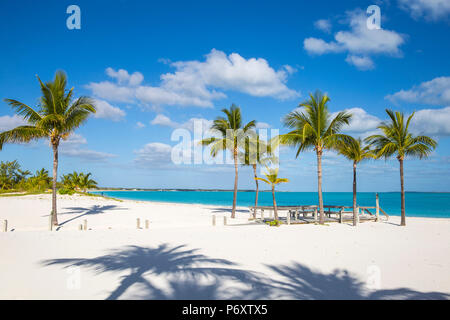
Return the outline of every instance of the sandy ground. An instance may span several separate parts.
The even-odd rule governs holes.
[[[223,216],[230,217],[230,209],[216,206],[173,204],[110,200],[96,197],[67,196],[59,197],[59,220],[61,227],[58,231],[48,232],[48,215],[51,206],[50,195],[0,198],[0,220],[8,219],[8,233],[0,232],[0,299],[270,299],[450,299],[450,219],[407,218],[407,227],[399,227],[399,217],[393,217],[387,222],[365,222],[355,228],[347,224],[333,223],[327,226],[311,225],[297,225],[270,227],[249,221],[249,211],[240,207],[236,219],[227,218],[229,226],[223,226]],[[150,229],[136,229],[137,217],[143,227],[145,219],[150,221]],[[86,219],[89,231],[79,231],[78,227]],[[217,224],[214,228],[211,222],[213,213],[217,216]]]

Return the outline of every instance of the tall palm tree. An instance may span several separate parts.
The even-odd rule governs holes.
[[[356,170],[359,163],[365,160],[370,159],[376,157],[368,145],[364,145],[360,138],[357,139],[352,139],[352,143],[338,143],[338,147],[337,149],[340,154],[344,156],[349,160],[353,162],[353,226],[357,225],[357,178]]]
[[[86,121],[90,114],[95,113],[96,110],[93,101],[87,97],[81,97],[75,100],[73,98],[73,88],[66,91],[67,77],[63,71],[58,71],[55,75],[54,80],[44,83],[37,77],[40,84],[40,88],[42,96],[36,109],[16,100],[10,99],[4,99],[17,114],[23,117],[27,124],[22,126],[17,127],[11,130],[0,133],[0,151],[5,143],[27,142],[34,140],[45,138],[49,139],[53,150],[52,217],[52,225],[58,225],[57,214],[56,190],[58,163],[58,149],[61,139],[67,139],[70,134],[84,122]]]
[[[437,146],[437,142],[428,136],[413,136],[409,129],[410,122],[414,115],[412,112],[405,123],[404,114],[400,112],[395,112],[386,108],[386,112],[390,118],[390,122],[384,122],[378,127],[382,132],[382,134],[374,135],[367,137],[365,141],[372,145],[377,158],[383,158],[387,159],[395,155],[399,162],[400,168],[401,196],[401,227],[406,225],[405,205],[404,172],[403,163],[406,157],[416,157],[420,159],[428,157]]]
[[[262,140],[260,136],[256,132],[252,132],[249,138],[246,142],[245,147],[243,151],[239,153],[239,161],[242,165],[247,166],[251,166],[253,169],[254,176],[256,188],[255,191],[255,209],[253,213],[254,218],[256,215],[256,208],[258,204],[259,185],[258,181],[257,170],[257,165],[267,165],[271,163],[277,163],[278,159],[274,153],[278,145],[278,137],[273,138],[267,142]]]
[[[338,141],[351,141],[351,137],[339,133],[344,125],[348,125],[352,115],[344,111],[338,113],[333,119],[330,114],[328,108],[329,97],[317,90],[315,94],[310,94],[310,99],[300,104],[299,107],[303,107],[303,110],[295,110],[285,116],[284,121],[285,126],[294,130],[281,136],[280,139],[281,143],[292,146],[298,147],[296,157],[303,151],[313,149],[316,153],[317,159],[318,181],[318,196],[320,212],[320,224],[324,224],[324,214],[322,190],[322,156],[325,149],[336,149]]]
[[[266,178],[267,179],[261,178],[255,178],[255,180],[260,180],[270,185],[271,187],[273,199],[274,215],[274,219],[277,220],[279,219],[277,211],[277,207],[275,195],[275,187],[277,184],[289,182],[289,180],[285,178],[278,178],[278,173],[279,169],[277,168],[268,168],[266,165],[267,172],[263,174]]]
[[[243,126],[240,107],[233,104],[229,109],[222,109],[222,111],[227,117],[218,117],[215,119],[211,129],[218,133],[219,137],[214,137],[203,139],[200,143],[203,145],[211,145],[211,154],[214,158],[221,151],[228,151],[232,153],[235,169],[235,177],[232,213],[231,218],[235,218],[236,205],[238,181],[238,155],[240,150],[245,147],[245,142],[248,138],[251,130],[255,127],[255,120],[253,120]]]

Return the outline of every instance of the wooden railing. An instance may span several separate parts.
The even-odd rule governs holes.
[[[291,219],[300,219],[300,215],[307,219],[309,214],[311,214],[315,222],[318,218],[319,205],[300,205],[296,206],[277,206],[277,210],[281,212],[283,211],[287,211],[286,216],[287,223],[290,224]],[[342,223],[344,219],[344,214],[353,214],[353,206],[324,205],[324,213],[329,219],[333,215],[339,218],[339,222]],[[388,221],[389,216],[379,205],[379,197],[376,193],[376,206],[357,206],[358,217],[358,221],[361,214],[365,212],[372,216],[374,216],[376,221],[381,221],[379,214],[380,210]],[[256,218],[259,209],[261,220],[265,220],[264,213],[266,209],[269,213],[269,219],[273,219],[273,206],[259,206],[255,207],[249,207],[250,213]],[[368,209],[375,209],[375,213],[373,213]]]

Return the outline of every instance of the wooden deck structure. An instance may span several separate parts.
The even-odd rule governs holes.
[[[286,224],[300,224],[317,223],[319,220],[319,205],[299,205],[297,206],[277,206],[279,221]],[[348,206],[324,205],[325,222],[337,222],[341,223],[353,221],[353,206]],[[373,221],[378,222],[382,221],[379,213],[382,212],[386,221],[389,219],[389,215],[379,206],[379,198],[377,193],[376,196],[376,206],[358,206],[357,209],[358,214],[357,218],[357,222]],[[262,222],[270,221],[274,220],[273,211],[274,213],[273,206],[255,206],[249,207],[250,214],[258,219]],[[266,217],[265,212],[269,213]]]

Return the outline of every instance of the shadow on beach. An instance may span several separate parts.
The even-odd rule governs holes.
[[[60,222],[58,228],[59,228],[68,223],[77,219],[84,217],[84,216],[101,214],[114,210],[129,210],[126,208],[122,208],[115,205],[93,205],[93,206],[89,208],[81,207],[73,207],[63,208],[71,211],[61,213],[57,216],[62,217],[66,215],[78,214],[78,215],[67,220]]]
[[[214,207],[209,209],[212,210],[213,213],[230,213],[232,212],[232,208],[222,208]],[[236,209],[236,213],[245,213],[249,214],[249,210],[241,209]]]
[[[275,273],[276,279],[261,273],[239,269],[237,264],[223,259],[214,259],[198,253],[199,249],[187,249],[185,245],[175,246],[164,244],[154,248],[135,246],[128,246],[122,249],[116,249],[105,255],[89,259],[55,259],[43,261],[44,266],[62,265],[66,268],[76,266],[89,269],[99,274],[106,272],[111,273],[129,273],[121,277],[120,284],[109,295],[107,299],[131,298],[136,299],[358,299],[450,299],[450,295],[438,292],[420,292],[405,288],[389,290],[367,291],[364,283],[345,270],[337,270],[328,274],[314,271],[307,267],[298,263],[287,265],[265,265],[268,269]],[[166,285],[160,286],[161,277],[165,280]]]

